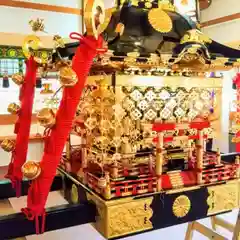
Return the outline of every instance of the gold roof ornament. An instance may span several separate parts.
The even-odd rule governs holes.
[[[183,44],[187,43],[192,42],[203,44],[209,43],[208,44],[212,43],[212,40],[207,36],[200,31],[196,29],[192,29],[192,30],[187,31],[181,40],[180,43]]]
[[[37,63],[42,64],[46,63],[48,60],[47,58],[42,55],[43,56],[36,56],[36,54],[34,54],[34,51],[38,50],[41,46],[42,48],[42,43],[41,39],[34,33],[40,32],[44,32],[46,33],[45,29],[44,20],[39,18],[35,20],[30,20],[29,23],[31,27],[34,34],[28,35],[24,40],[22,47],[23,53],[26,58],[31,58],[29,57],[34,56],[34,58]]]
[[[33,32],[45,32],[45,28],[44,21],[45,20],[37,18],[36,20],[30,20],[29,23],[31,27]]]

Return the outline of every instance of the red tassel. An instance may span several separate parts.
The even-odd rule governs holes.
[[[31,58],[26,61],[26,71],[25,78],[22,88],[21,86],[20,94],[19,98],[21,102],[21,108],[18,119],[15,125],[15,130],[13,131],[17,134],[16,141],[16,145],[14,153],[12,155],[12,159],[9,165],[8,172],[5,177],[11,180],[14,189],[15,187],[17,197],[21,196],[21,186],[22,174],[21,169],[23,165],[26,161],[28,148],[29,137],[31,125],[32,110],[35,90],[36,78],[37,68],[37,64],[32,56]]]
[[[76,33],[72,33],[70,36],[81,41],[73,60],[73,69],[76,73],[78,77],[78,83],[73,87],[64,88],[63,95],[56,117],[56,124],[49,134],[47,142],[45,142],[45,147],[43,156],[40,165],[42,170],[39,177],[33,181],[28,193],[28,199],[27,208],[35,218],[39,216],[43,215],[46,201],[58,166],[60,162],[61,156],[66,142],[70,133],[78,104],[91,66],[94,58],[98,52],[97,49],[102,46],[103,40],[101,36],[97,39],[89,36],[83,37]]]

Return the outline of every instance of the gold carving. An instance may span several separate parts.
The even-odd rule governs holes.
[[[151,229],[153,228],[152,223],[150,219],[152,216],[153,212],[150,206],[152,202],[153,198],[149,198],[145,199],[135,200],[134,201],[126,203],[120,205],[116,205],[109,207],[109,229],[108,236],[112,238],[113,237],[121,236],[127,234],[133,233],[146,230]]]
[[[196,29],[188,31],[187,32],[183,37],[184,38],[182,38],[180,43],[182,44],[191,42],[195,42],[203,44],[210,43],[213,41],[207,36],[203,34],[203,33]]]
[[[177,197],[174,202],[173,205],[172,210],[173,208],[173,212],[176,217],[181,218],[186,216],[190,210],[191,206],[191,202],[189,198],[185,195],[180,195],[182,196]]]
[[[238,207],[238,202],[239,198],[238,193],[238,187],[239,187],[237,182],[233,182],[235,183],[232,183],[210,187],[208,189],[209,196],[207,200],[208,205],[209,207],[208,211],[208,215],[210,215],[222,212],[231,210]]]
[[[154,8],[150,10],[148,14],[148,20],[152,27],[159,32],[166,33],[171,31],[173,26],[172,21],[168,14],[165,12],[160,8]]]

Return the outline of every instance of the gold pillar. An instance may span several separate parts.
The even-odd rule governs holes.
[[[83,133],[81,136],[81,151],[82,167],[83,169],[87,168],[87,154],[86,141],[86,137]]]
[[[70,160],[71,156],[71,148],[70,139],[70,135],[68,139],[67,138],[66,147],[66,157],[68,161]]]
[[[112,177],[116,179],[117,177],[118,179],[118,163],[116,160],[113,164],[113,166]]]
[[[240,161],[240,157],[238,156],[236,156],[235,161],[236,166],[237,164],[236,177],[239,178],[240,178],[240,171],[239,167]]]
[[[217,165],[220,165],[221,163],[221,157],[220,150],[218,147],[217,152]]]
[[[109,172],[105,172],[106,186],[104,190],[104,195],[106,199],[111,199],[111,190],[110,181],[110,177]]]
[[[159,132],[158,135],[158,140],[156,150],[157,151],[156,156],[156,174],[158,179],[157,180],[157,191],[161,191],[162,189],[161,178],[162,172],[163,156],[163,148],[164,140],[164,136],[163,132]]]
[[[199,171],[197,174],[197,180],[198,184],[201,184],[202,182],[202,171],[201,171],[203,167],[203,147],[204,141],[203,134],[203,130],[199,130],[198,133],[199,137],[197,141],[196,151],[197,161],[197,168]]]

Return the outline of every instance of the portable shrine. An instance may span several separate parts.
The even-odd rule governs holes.
[[[57,166],[63,177],[65,198],[71,203],[79,203],[96,208],[96,219],[94,226],[106,239],[114,239],[129,235],[188,222],[226,212],[239,207],[239,154],[223,155],[217,148],[209,146],[213,139],[217,140],[221,135],[222,77],[217,77],[217,72],[229,70],[240,65],[240,51],[226,47],[212,40],[201,32],[198,25],[189,17],[181,15],[170,1],[119,1],[114,8],[105,10],[102,1],[86,1],[84,16],[86,25],[86,36],[71,32],[70,37],[79,41],[75,43],[64,44],[59,36],[53,37],[56,44],[52,57],[44,62],[37,62],[42,71],[58,71],[63,93],[59,109],[44,108],[37,115],[40,124],[46,127],[45,135],[46,139],[44,152],[41,164],[21,161],[23,175],[32,181],[28,196],[28,207],[22,210],[28,219],[32,220],[41,216],[44,223],[45,215],[45,203]],[[15,155],[14,144],[7,141],[1,146]],[[71,143],[72,134],[80,138],[76,145]],[[9,171],[10,179],[15,180],[14,171]],[[31,53],[29,61],[33,64],[36,59]],[[39,19],[36,23],[39,29],[44,27]],[[67,138],[66,151],[61,155]],[[16,167],[13,160],[9,169]],[[17,181],[21,180],[19,173]],[[237,132],[236,139],[240,137]]]
[[[118,9],[113,11],[111,19],[104,33],[108,42],[109,52],[94,60],[79,106],[71,134],[82,136],[79,145],[72,145],[69,139],[67,151],[61,163],[61,170],[66,177],[66,197],[74,202],[88,200],[94,202],[98,208],[97,229],[109,239],[144,231],[169,226],[175,223],[186,222],[193,218],[200,218],[227,211],[239,204],[238,197],[239,157],[229,162],[222,159],[219,150],[213,150],[208,147],[208,142],[219,137],[221,130],[222,78],[216,77],[216,72],[230,69],[239,65],[239,51],[228,48],[212,40],[199,31],[190,20],[183,18],[169,2],[160,2],[148,9],[139,2],[130,6],[125,3]],[[71,44],[58,51],[65,56],[71,56],[77,45]],[[143,25],[136,25],[140,18]],[[162,16],[161,20],[156,16]],[[124,29],[123,33],[118,29]]]

